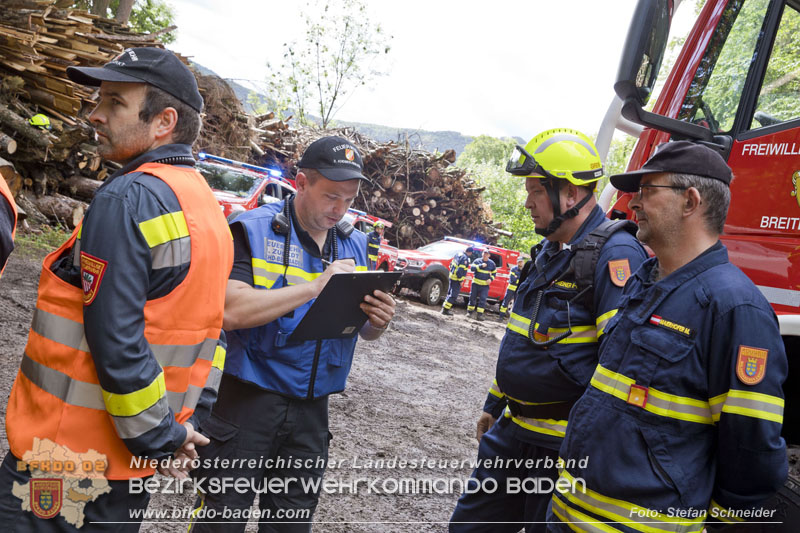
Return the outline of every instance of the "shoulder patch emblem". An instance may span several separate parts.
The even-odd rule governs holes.
[[[81,278],[84,295],[83,301],[85,306],[90,305],[95,298],[107,266],[108,262],[90,255],[82,251],[80,256],[81,274]]]
[[[624,286],[631,275],[631,271],[628,259],[621,259],[619,260],[613,260],[608,262],[610,278],[613,284],[619,287],[624,287]]]
[[[757,348],[741,345],[740,344],[736,366],[736,372],[737,376],[741,382],[747,385],[754,385],[760,383],[764,378],[766,369],[768,354],[768,349]]]

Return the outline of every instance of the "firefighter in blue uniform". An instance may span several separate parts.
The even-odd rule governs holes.
[[[547,239],[534,264],[525,264],[508,325],[500,347],[495,380],[491,386],[477,428],[479,465],[471,476],[488,488],[496,481],[497,491],[478,489],[474,482],[460,498],[451,520],[450,532],[517,532],[524,526],[527,532],[544,531],[549,492],[514,491],[514,482],[532,478],[556,479],[559,475],[555,466],[570,407],[583,394],[597,362],[597,347],[608,319],[616,313],[617,303],[627,276],[647,258],[643,248],[628,231],[609,231],[617,226],[606,218],[594,198],[595,183],[603,176],[601,160],[591,140],[576,130],[560,129],[542,132],[523,148],[518,146],[507,166],[507,172],[524,177],[527,196],[525,204],[535,224],[535,231]],[[587,258],[586,250],[599,251],[576,272],[571,263]]]
[[[196,479],[225,478],[266,480],[281,479],[287,490],[259,494],[259,507],[273,519],[260,525],[259,531],[308,532],[320,492],[303,490],[306,483],[318,483],[325,471],[330,437],[328,425],[328,395],[343,391],[350,370],[357,337],[293,342],[287,340],[333,274],[367,269],[367,236],[340,221],[357,195],[362,174],[362,159],[355,146],[342,137],[325,137],[310,144],[298,164],[297,195],[243,214],[230,225],[234,240],[234,264],[226,294],[224,325],[230,342],[217,403],[202,429],[212,442],[199,453],[213,465],[193,472]],[[217,523],[207,511],[200,511],[191,532],[224,531],[244,531],[245,523],[218,523],[224,510],[249,510],[256,496],[252,487],[243,492],[206,490],[198,499],[198,507],[216,510]],[[375,340],[383,333],[394,313],[395,305],[390,295],[376,290],[360,306],[369,318],[359,333],[366,340]],[[215,458],[247,459],[261,458],[266,461],[244,461],[233,469],[214,466]],[[274,524],[284,511],[290,509],[296,520]]]
[[[449,282],[448,293],[441,311],[443,315],[453,315],[452,308],[460,294],[462,283],[465,278],[467,272],[471,265],[471,261],[476,252],[474,247],[470,246],[463,252],[458,252],[451,261],[449,267]]]
[[[383,238],[384,228],[384,223],[381,221],[376,221],[373,225],[373,231],[367,235],[367,239],[369,267],[370,270],[375,270],[377,265],[381,243]]]
[[[583,522],[619,522],[601,531],[638,531],[703,532],[704,523],[781,520],[779,516],[758,506],[778,490],[787,476],[787,455],[781,434],[784,401],[781,386],[787,375],[787,360],[775,313],[757,287],[729,261],[725,246],[719,241],[730,200],[731,171],[721,156],[710,148],[683,140],[664,144],[639,171],[610,177],[613,185],[620,190],[635,193],[629,203],[639,219],[638,237],[656,252],[627,283],[618,313],[607,325],[606,336],[591,383],[570,414],[567,435],[561,448],[563,484],[581,478],[586,485],[573,492],[554,492],[548,525],[553,531],[598,530]]]
[[[490,251],[486,248],[480,249],[481,258],[475,260],[469,268],[473,273],[473,278],[467,310],[468,316],[472,316],[472,313],[476,313],[475,319],[483,322],[486,302],[489,290],[490,283],[495,279],[497,272],[497,266],[490,257]]]
[[[517,259],[517,264],[510,271],[509,278],[509,282],[506,293],[503,300],[500,308],[500,312],[503,318],[509,318],[508,307],[515,297],[518,286],[520,273],[526,260],[522,255]]]

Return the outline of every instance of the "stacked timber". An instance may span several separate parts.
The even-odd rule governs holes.
[[[62,0],[3,0],[0,6],[0,156],[0,170],[13,185],[17,200],[29,218],[37,222],[45,221],[72,228],[77,223],[96,189],[118,166],[102,160],[97,151],[93,129],[85,119],[96,103],[97,91],[93,88],[76,84],[66,77],[68,66],[100,66],[110,61],[128,47],[145,46],[164,47],[157,39],[158,34],[173,30],[174,25],[152,34],[137,34],[118,22],[80,10],[66,8],[74,2]],[[225,153],[230,157],[245,159],[252,150],[250,122],[229,86],[218,77],[198,75],[198,84],[206,102],[206,128],[197,146]],[[32,126],[28,120],[36,114],[46,114],[52,127],[48,130]]]
[[[257,157],[259,165],[281,169],[285,175],[294,175],[299,158],[310,143],[323,135],[338,135],[348,139],[359,148],[364,160],[364,173],[371,181],[363,186],[353,206],[392,222],[392,227],[386,229],[387,239],[401,248],[415,248],[449,235],[493,243],[502,230],[492,225],[491,212],[480,196],[483,190],[465,170],[454,166],[456,155],[452,149],[439,154],[410,149],[407,143],[379,143],[361,135],[352,129],[321,130],[314,128],[289,129],[286,123],[269,114],[256,119],[257,128],[270,132],[259,136],[262,154]]]

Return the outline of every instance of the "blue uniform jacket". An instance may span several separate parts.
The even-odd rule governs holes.
[[[568,462],[561,478],[585,480],[587,491],[554,496],[552,519],[567,521],[597,520],[635,523],[618,526],[620,531],[645,531],[647,527],[679,532],[701,532],[704,520],[735,521],[731,510],[751,509],[779,489],[788,474],[785,444],[780,435],[783,417],[782,384],[787,375],[787,361],[775,314],[755,285],[737,268],[729,263],[726,248],[719,242],[697,258],[658,282],[650,281],[658,260],[650,259],[627,284],[619,312],[609,323],[591,384],[570,414],[568,431],[560,453]],[[573,459],[586,459],[584,464],[568,464]]]
[[[506,291],[513,293],[517,291],[520,273],[520,268],[516,266],[510,270],[509,283]]]
[[[474,274],[473,285],[488,285],[495,279],[497,271],[496,264],[490,259],[485,261],[481,258],[479,258],[474,261],[470,267],[470,269]],[[486,263],[486,268],[481,266]]]
[[[466,273],[470,266],[470,260],[466,253],[462,252],[458,252],[449,263],[450,279],[456,281],[461,281],[466,277]]]
[[[579,292],[572,274],[565,275],[574,253],[568,248],[560,249],[560,243],[548,241],[536,258],[536,266],[519,286],[505,334],[500,347],[495,380],[489,391],[483,410],[497,417],[502,415],[513,419],[518,438],[554,450],[559,448],[567,426],[566,413],[556,418],[513,416],[505,404],[512,401],[522,404],[565,404],[566,409],[579,398],[588,384],[597,363],[598,340],[602,337],[607,322],[616,312],[624,281],[618,278],[618,269],[630,273],[646,260],[646,255],[640,243],[626,231],[618,231],[610,236],[601,250],[594,277],[594,305],[588,308],[583,297],[567,305],[567,301]],[[529,327],[538,296],[542,292],[534,333],[535,341],[546,341],[567,331],[568,315],[573,334],[546,348],[534,346],[529,339]],[[568,245],[574,245],[581,242],[591,231],[606,220],[602,210],[596,206]]]
[[[250,382],[262,388],[290,397],[313,399],[344,390],[352,362],[357,336],[343,339],[326,339],[318,341],[288,342],[289,337],[313,303],[313,299],[288,314],[260,327],[228,331],[228,349],[224,371],[244,381]],[[284,207],[282,202],[267,205],[240,215],[235,222],[242,224],[251,246],[254,288],[263,290],[278,289],[284,286],[312,281],[324,271],[322,258],[312,256],[302,247],[293,224],[290,242],[290,257],[288,269],[283,264],[284,236],[275,234],[271,227],[273,216]],[[356,230],[347,238],[337,237],[338,259],[354,258],[357,270],[367,270],[366,235]]]

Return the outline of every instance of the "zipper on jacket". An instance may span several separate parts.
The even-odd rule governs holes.
[[[307,399],[314,399],[314,388],[316,375],[320,357],[321,353],[321,348],[322,340],[317,340],[311,375],[310,379],[309,388]]]

